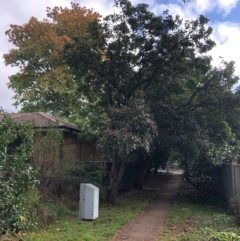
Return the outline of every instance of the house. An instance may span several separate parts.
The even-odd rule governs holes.
[[[31,112],[27,113],[8,113],[7,115],[11,117],[16,123],[32,122],[35,129],[40,131],[40,138],[46,136],[46,131],[49,127],[60,131],[63,135],[63,142],[61,148],[61,152],[68,149],[71,153],[71,158],[75,161],[80,161],[84,162],[91,161],[103,161],[102,154],[96,150],[96,146],[94,144],[87,142],[78,140],[78,134],[81,133],[81,129],[77,126],[73,124],[69,123],[58,118],[54,117],[42,112]],[[49,142],[49,148],[53,147],[53,143],[49,140],[46,141]],[[3,119],[4,115],[0,113],[0,123],[2,119]],[[62,156],[65,153],[61,153]],[[49,160],[45,160],[46,163]]]
[[[105,160],[104,155],[97,150],[95,144],[85,141],[80,141],[78,137],[79,133],[81,133],[81,129],[77,126],[42,112],[31,112],[27,113],[9,113],[7,114],[14,122],[19,123],[31,122],[36,131],[35,130],[34,147],[34,153],[33,158],[29,161],[33,167],[37,169],[40,182],[43,189],[49,184],[49,179],[51,183],[60,176],[58,171],[65,170],[64,167],[70,167],[71,163],[78,162],[94,162],[98,165],[96,162],[105,162],[103,163],[99,163],[107,167],[107,172],[111,171],[111,162]],[[137,166],[137,162],[129,162],[126,167],[120,186],[122,188],[133,186]],[[63,134],[63,140],[60,144],[48,135],[50,130],[54,129]],[[0,113],[0,124],[5,115]],[[14,143],[12,150],[16,147],[20,143]],[[9,151],[11,152],[11,146]]]

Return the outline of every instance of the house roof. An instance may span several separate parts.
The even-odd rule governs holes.
[[[21,123],[28,122],[28,121],[32,122],[35,127],[38,128],[45,128],[51,126],[59,128],[68,129],[78,132],[82,131],[75,125],[62,120],[58,118],[54,117],[42,112],[30,112],[28,113],[7,113],[6,115],[10,116],[16,123]],[[4,116],[4,114],[0,114],[0,122],[1,122]]]

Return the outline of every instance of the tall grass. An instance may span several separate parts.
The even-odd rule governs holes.
[[[203,195],[196,191],[185,183],[182,187],[181,191],[176,201],[172,210],[168,216],[166,221],[166,225],[162,235],[159,240],[164,241],[188,241],[192,240],[203,241],[207,241],[240,240],[233,237],[240,235],[240,231],[237,226],[234,217],[229,209],[228,203],[224,200],[217,196],[209,196]]]

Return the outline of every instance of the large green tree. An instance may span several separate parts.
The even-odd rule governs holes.
[[[127,104],[136,90],[145,90],[149,88],[153,82],[160,81],[163,83],[167,76],[173,76],[184,71],[190,71],[192,59],[202,59],[195,54],[197,53],[204,54],[213,47],[215,43],[209,38],[212,32],[211,28],[207,26],[208,20],[203,16],[194,21],[183,21],[178,15],[174,18],[166,12],[161,16],[155,16],[152,12],[148,11],[146,4],[140,4],[135,7],[131,5],[130,1],[124,0],[116,1],[116,5],[119,9],[120,13],[107,16],[103,22],[103,29],[106,41],[103,43],[99,40],[100,46],[104,52],[104,56],[98,64],[93,66],[91,70],[92,83],[98,92],[100,89],[105,96],[105,99],[109,105],[114,105]],[[84,61],[75,49],[81,49],[81,41],[76,40],[74,43],[70,43],[66,49],[66,55],[70,56],[70,60],[69,64],[80,71]]]
[[[233,63],[226,63],[222,68],[213,68],[211,64],[211,58],[205,54],[216,45],[210,38],[212,30],[208,25],[208,19],[201,15],[198,20],[184,21],[177,16],[173,17],[166,12],[161,16],[156,16],[148,10],[146,4],[141,4],[134,6],[127,0],[116,1],[116,6],[119,7],[119,13],[107,16],[103,22],[103,31],[107,41],[103,42],[99,39],[100,46],[105,54],[99,63],[89,68],[91,76],[90,80],[94,91],[103,100],[100,104],[114,108],[118,108],[122,106],[128,106],[137,91],[145,91],[145,104],[150,106],[152,114],[158,126],[158,139],[152,149],[161,148],[165,150],[177,149],[186,158],[190,160],[200,151],[199,144],[208,141],[207,123],[199,120],[210,112],[214,115],[220,106],[222,110],[218,116],[227,111],[227,99],[229,104],[236,97],[231,91],[231,87],[237,82],[237,78],[233,76]],[[71,66],[81,73],[82,60],[80,55],[75,53],[77,48],[81,49],[81,41],[76,41],[66,46],[66,55]]]

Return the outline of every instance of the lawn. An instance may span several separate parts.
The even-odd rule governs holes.
[[[63,217],[56,222],[43,229],[30,233],[22,233],[15,238],[11,237],[9,238],[5,236],[3,240],[44,241],[77,241],[75,240],[84,241],[92,240],[97,241],[104,241],[108,240],[122,227],[139,213],[156,195],[156,193],[160,191],[164,184],[171,176],[162,174],[157,176],[157,180],[153,180],[147,183],[147,184],[143,190],[133,190],[124,192],[120,194],[115,205],[111,205],[106,203],[101,203],[99,210],[99,217],[93,221],[83,221],[78,219],[78,211],[76,210],[75,212],[63,210]]]
[[[23,240],[30,241],[56,241],[60,240],[69,241],[81,240],[86,241],[91,240],[102,241],[106,241],[115,234],[117,230],[125,224],[143,209],[155,195],[152,191],[149,196],[142,197],[142,195],[124,195],[119,198],[114,206],[107,204],[101,204],[99,211],[99,218],[93,221],[83,221],[78,219],[78,214],[76,211],[75,215],[68,215],[64,218],[60,220],[56,223],[41,231],[37,233],[33,233],[28,235]]]
[[[234,240],[232,241],[240,240],[240,238],[235,237],[240,234],[240,229],[237,227],[235,218],[232,214],[227,203],[219,197],[215,196],[202,195],[185,183],[181,186],[181,190],[174,205],[172,210],[166,220],[166,225],[159,241],[227,241]]]
[[[117,231],[140,212],[155,196],[157,191],[159,192],[165,182],[169,179],[169,175],[158,175],[157,180],[148,183],[144,190],[140,191],[136,190],[132,190],[121,194],[114,206],[105,203],[101,203],[99,211],[99,218],[93,221],[83,221],[78,219],[78,212],[62,210],[63,216],[56,222],[43,229],[30,233],[22,233],[16,237],[4,237],[4,241],[22,240],[27,241],[73,241],[77,240],[82,241],[106,241],[111,239]],[[159,241],[240,241],[239,235],[240,237],[240,229],[237,227],[235,218],[232,214],[227,203],[219,197],[215,196],[203,195],[198,192],[186,183],[183,183],[179,194],[177,197],[172,210],[167,217],[162,235]]]

